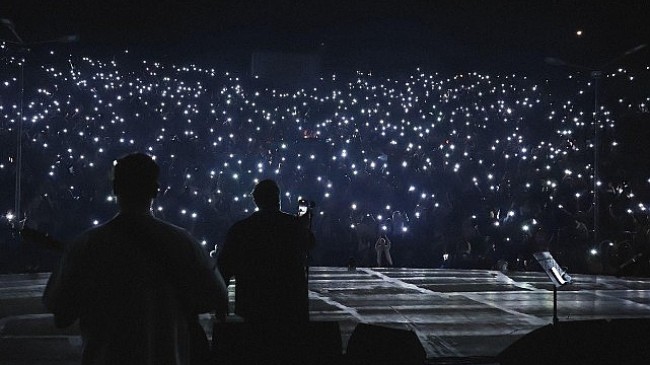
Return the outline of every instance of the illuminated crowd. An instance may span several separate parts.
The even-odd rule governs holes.
[[[115,159],[129,152],[144,151],[154,156],[162,169],[160,193],[153,206],[154,214],[189,230],[209,251],[221,243],[229,225],[255,210],[250,193],[257,180],[275,178],[282,189],[282,209],[295,214],[300,197],[315,201],[312,229],[319,240],[311,259],[313,265],[345,265],[352,259],[359,265],[373,265],[374,245],[378,232],[386,232],[392,241],[392,255],[396,266],[501,268],[528,269],[531,250],[547,248],[572,271],[612,273],[628,259],[648,248],[646,209],[650,209],[650,177],[623,171],[616,162],[634,160],[636,156],[622,156],[623,144],[616,133],[621,118],[648,118],[650,69],[644,67],[633,70],[615,69],[603,75],[604,96],[599,105],[601,160],[599,176],[601,242],[593,242],[594,84],[588,75],[571,73],[549,80],[516,75],[491,75],[475,73],[444,75],[416,69],[408,76],[392,77],[365,72],[324,76],[317,82],[292,88],[273,88],[258,77],[191,65],[175,65],[140,59],[125,51],[109,59],[55,53],[18,54],[3,45],[0,72],[0,203],[3,228],[19,221],[64,240],[113,217],[117,207],[111,189],[109,170]],[[16,131],[21,111],[20,64],[25,60],[23,111],[22,215],[14,216],[14,187],[16,164]]]

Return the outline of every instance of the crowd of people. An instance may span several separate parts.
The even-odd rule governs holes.
[[[630,141],[648,115],[650,70],[646,67],[632,70],[614,69],[603,75],[596,118],[600,127],[599,140],[594,139],[594,79],[579,73],[550,78],[470,73],[448,76],[418,69],[397,77],[366,72],[324,76],[317,82],[290,88],[274,88],[256,77],[192,65],[183,66],[140,60],[126,51],[110,59],[52,53],[17,54],[2,44],[0,83],[0,205],[5,246],[15,245],[10,227],[19,222],[65,241],[116,214],[116,203],[105,173],[116,158],[136,150],[152,154],[162,169],[160,192],[153,205],[154,215],[187,229],[208,251],[223,244],[229,226],[256,210],[251,194],[253,186],[268,177],[277,181],[283,193],[281,204],[284,211],[296,214],[300,198],[314,201],[312,229],[317,242],[310,259],[312,265],[375,265],[382,262],[398,266],[531,269],[531,251],[548,248],[572,272],[615,273],[648,250],[650,182],[643,149]],[[22,117],[22,215],[14,215],[17,129]],[[600,149],[599,178],[594,182],[594,146]],[[377,245],[381,234],[391,242],[380,250]],[[599,196],[598,213],[594,213],[594,186]],[[48,269],[43,261],[34,270]]]

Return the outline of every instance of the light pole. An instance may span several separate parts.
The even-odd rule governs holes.
[[[632,54],[637,52],[646,47],[646,44],[642,44],[628,50],[620,55],[603,64],[597,68],[593,68],[585,66],[572,64],[557,58],[549,57],[545,58],[546,63],[553,66],[565,67],[589,71],[594,84],[594,105],[593,120],[594,128],[593,185],[593,219],[594,243],[598,244],[600,240],[599,224],[600,218],[600,201],[598,193],[599,183],[600,141],[600,133],[601,126],[599,120],[599,88],[604,69],[609,66]]]
[[[20,96],[19,115],[16,136],[16,160],[15,183],[14,210],[14,224],[17,225],[21,221],[21,217],[22,173],[22,141],[23,129],[24,107],[24,88],[25,78],[24,74],[26,58],[22,58],[19,62],[20,70],[20,79],[19,83],[20,91]],[[4,40],[0,40],[4,42],[16,45],[20,50],[27,50],[32,46],[45,44],[77,42],[78,37],[73,35],[50,40],[33,42],[25,42],[15,29],[15,25],[11,20],[2,18],[0,21],[5,27],[9,29],[16,39],[15,41]]]

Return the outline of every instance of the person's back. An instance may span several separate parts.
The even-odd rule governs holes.
[[[232,275],[236,280],[235,313],[249,322],[293,322],[308,321],[308,307],[307,280],[305,270],[305,261],[307,250],[313,242],[313,237],[307,228],[303,227],[296,217],[280,211],[279,206],[266,207],[262,202],[261,210],[234,224],[229,231],[218,259],[218,266],[227,284]],[[261,205],[256,198],[256,204]]]
[[[105,225],[87,232],[75,243],[69,263],[80,269],[71,273],[69,279],[74,280],[79,288],[84,288],[75,299],[80,307],[80,327],[84,336],[84,363],[131,363],[172,364],[189,362],[191,352],[190,345],[190,326],[198,324],[196,314],[214,306],[205,304],[203,309],[192,303],[192,289],[199,283],[190,281],[200,279],[194,267],[196,259],[189,255],[198,255],[191,240],[184,231],[149,216],[135,216],[126,214],[118,216]]]
[[[205,334],[198,322],[198,314],[215,309],[225,311],[226,291],[222,281],[211,269],[206,256],[198,243],[184,230],[154,218],[145,207],[145,200],[130,206],[129,196],[116,187],[116,193],[121,204],[121,212],[109,222],[86,232],[71,246],[62,263],[60,272],[52,275],[44,296],[45,304],[54,314],[57,327],[67,327],[79,319],[84,344],[82,364],[191,364],[205,359],[207,351]],[[150,203],[151,192],[143,197]]]
[[[233,242],[233,247],[236,251],[238,265],[232,272],[236,278],[236,313],[249,321],[287,321],[308,319],[307,292],[307,284],[304,270],[305,250],[300,246],[308,239],[299,225],[296,218],[283,212],[267,211],[269,212],[257,212],[248,218],[235,224],[229,233],[229,237]]]

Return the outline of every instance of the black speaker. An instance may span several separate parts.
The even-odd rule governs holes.
[[[543,364],[547,365],[562,364],[635,364],[645,363],[650,357],[650,319],[615,319],[613,320],[597,320],[562,322],[555,325],[548,325],[540,328],[526,335],[514,343],[497,356],[501,365],[517,364]]]
[[[299,364],[328,365],[341,363],[342,354],[342,344],[339,326],[337,322],[311,322],[304,324],[274,324],[240,323],[215,323],[213,327],[212,350],[214,364],[223,365],[280,364]]]
[[[353,332],[349,340],[346,353],[346,363],[352,365],[381,364],[420,365],[424,364],[426,357],[426,353],[416,334],[411,331],[384,327],[359,323]]]

